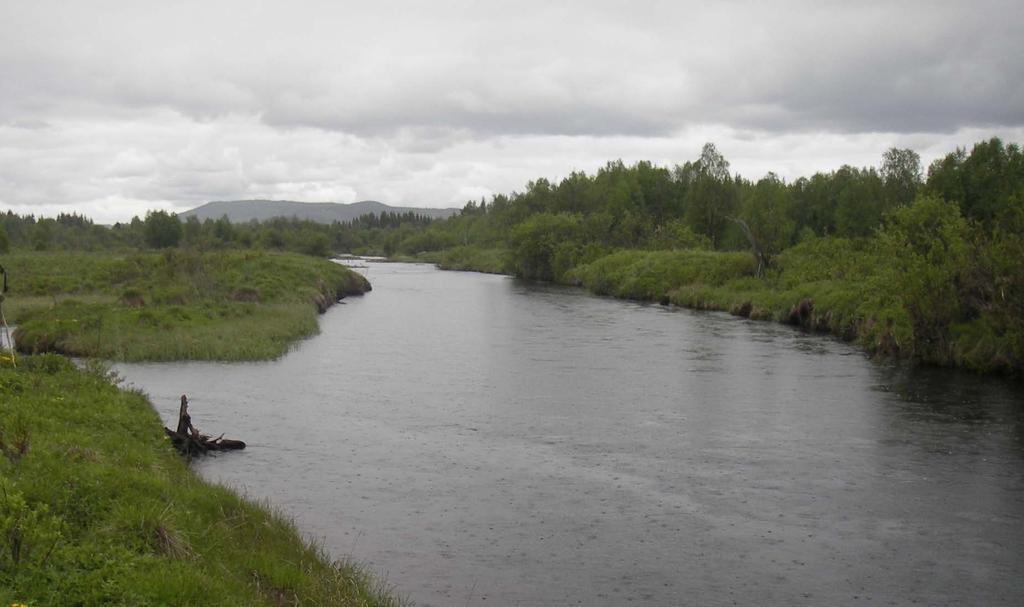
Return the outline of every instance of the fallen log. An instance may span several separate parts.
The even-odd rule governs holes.
[[[186,395],[182,395],[177,430],[164,427],[165,433],[172,443],[182,454],[192,456],[205,454],[210,451],[240,450],[247,446],[243,441],[223,438],[223,434],[213,439],[206,435],[201,434],[192,424],[188,409],[188,400]]]
[[[165,427],[165,433],[176,448],[184,454],[191,455],[201,455],[211,451],[241,450],[247,446],[243,441],[219,437],[214,439],[208,436],[200,434],[183,434]]]

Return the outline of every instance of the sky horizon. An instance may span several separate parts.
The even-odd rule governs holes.
[[[126,220],[155,208],[179,213],[212,200],[265,199],[347,203],[373,199],[393,206],[460,207],[467,201],[523,190],[529,179],[562,179],[575,170],[591,173],[613,160],[672,166],[696,159],[704,143],[713,141],[737,173],[754,180],[771,171],[788,180],[849,165],[877,167],[889,147],[915,149],[926,167],[934,159],[996,135],[1008,143],[1024,142],[1024,8],[1013,2],[779,2],[645,2],[379,2],[370,7],[331,2],[57,2],[43,0],[0,4],[0,209],[45,216],[74,211],[103,224]]]

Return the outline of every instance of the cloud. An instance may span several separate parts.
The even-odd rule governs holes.
[[[103,12],[90,3],[58,4],[40,2],[7,14],[2,110],[7,114],[45,109],[86,116],[161,106],[201,120],[236,112],[258,113],[270,126],[306,126],[370,136],[426,127],[469,130],[475,135],[664,135],[695,124],[717,122],[764,130],[907,131],[950,131],[963,126],[1014,125],[1024,121],[1024,45],[1017,31],[1024,9],[1007,2],[909,5],[905,3],[786,3],[782,9],[761,3],[651,3],[647,9],[632,9],[620,3],[482,5],[441,2],[422,12],[414,3],[355,8],[329,3],[270,4],[254,10],[249,3],[218,3],[219,11],[193,3],[138,3]]]
[[[62,203],[103,210],[105,218],[146,206],[180,209],[211,199],[259,196],[345,201],[372,197],[398,204],[460,204],[464,196],[520,188],[527,179],[595,168],[612,158],[684,161],[695,157],[703,140],[715,140],[737,168],[755,177],[770,169],[785,175],[804,174],[844,162],[874,164],[888,145],[914,141],[923,155],[939,143],[966,145],[964,133],[1018,137],[1024,122],[1024,43],[1018,31],[1024,12],[1018,3],[986,0],[972,3],[810,2],[586,2],[382,2],[357,6],[333,2],[116,2],[62,3],[40,0],[0,5],[0,203],[24,209]]]

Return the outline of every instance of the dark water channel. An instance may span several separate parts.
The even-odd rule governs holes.
[[[375,291],[332,308],[322,319],[322,333],[277,362],[253,364],[202,363],[119,365],[126,379],[147,391],[166,420],[176,416],[178,394],[189,393],[197,426],[248,440],[250,449],[202,461],[201,473],[279,507],[336,556],[362,560],[419,605],[1019,605],[1024,599],[1024,391],[1021,384],[943,371],[911,371],[871,362],[850,346],[773,324],[598,298],[577,290],[524,284],[505,277],[441,272],[426,266],[370,263],[365,270]]]

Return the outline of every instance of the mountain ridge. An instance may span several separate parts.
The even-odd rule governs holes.
[[[460,212],[455,208],[427,208],[391,206],[374,200],[368,200],[351,203],[341,203],[329,202],[317,203],[283,200],[252,199],[248,200],[212,201],[178,214],[179,218],[183,220],[193,216],[202,221],[226,216],[231,223],[246,223],[253,220],[264,221],[278,217],[295,218],[323,223],[342,222],[350,221],[369,213],[381,214],[385,212],[402,214],[410,212],[421,215],[437,218],[445,218]]]

